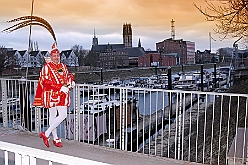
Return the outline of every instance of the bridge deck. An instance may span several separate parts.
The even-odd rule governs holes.
[[[50,141],[50,148],[45,147],[42,141],[39,137],[37,133],[33,133],[25,131],[6,128],[0,127],[0,141],[6,142],[10,143],[34,148],[68,155],[82,158],[111,164],[116,165],[125,165],[129,164],[138,165],[140,164],[145,165],[162,165],[160,164],[167,165],[179,165],[183,164],[192,165],[197,163],[188,162],[161,157],[150,156],[132,152],[124,151],[119,150],[106,147],[98,146],[91,145],[74,141],[64,140],[63,141],[64,148],[56,148]],[[0,164],[4,164],[4,152],[0,150]],[[14,164],[14,156],[9,156],[9,164]]]

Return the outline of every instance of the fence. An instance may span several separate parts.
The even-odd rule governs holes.
[[[59,137],[91,144],[102,146],[106,146],[128,151],[194,162],[209,164],[217,164],[246,163],[246,159],[247,147],[246,143],[247,135],[247,94],[222,93],[210,92],[186,91],[143,88],[133,88],[98,85],[94,85],[76,84],[75,88],[71,92],[71,103],[66,120],[59,126],[58,131]],[[16,128],[21,127],[37,133],[43,131],[47,128],[49,114],[47,109],[32,106],[32,102],[34,97],[37,81],[25,80],[1,79],[2,100],[0,108],[0,123],[3,127]]]
[[[14,159],[15,165],[45,165],[47,164],[52,165],[53,163],[57,163],[69,165],[79,165],[83,164],[92,165],[109,165],[106,163],[104,163],[75,157],[57,153],[32,148],[4,142],[0,141],[0,150],[4,150],[5,164],[6,165],[10,164],[9,163],[9,158],[12,152],[13,154],[14,152]]]

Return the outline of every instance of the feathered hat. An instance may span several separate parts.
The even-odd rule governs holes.
[[[57,46],[56,42],[54,42],[52,46],[52,51],[51,49],[50,55],[55,54],[60,54],[60,52]]]

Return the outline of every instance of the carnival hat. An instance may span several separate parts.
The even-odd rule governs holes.
[[[52,49],[50,53],[50,55],[55,54],[60,54],[60,52],[57,46],[56,42],[54,42],[53,46],[52,44]]]

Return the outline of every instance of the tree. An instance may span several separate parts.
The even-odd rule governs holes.
[[[18,62],[18,58],[15,53],[17,51],[13,50],[11,51],[7,51],[4,61],[4,68],[14,69],[12,68],[16,67],[20,67]]]
[[[36,59],[38,66],[42,67],[45,63],[46,63],[43,55],[41,54],[40,54],[36,56]]]
[[[214,55],[211,60],[211,63],[215,63],[219,61],[217,59]]]
[[[7,56],[7,49],[3,46],[1,46],[0,49],[0,74],[1,76],[4,69],[5,65],[4,67],[5,59]]]
[[[99,53],[97,52],[91,52],[91,50],[87,56],[86,56],[84,60],[85,60],[85,65],[89,66],[100,67],[98,66],[102,64],[100,64]]]
[[[244,39],[248,39],[248,4],[247,0],[219,0],[215,1],[216,2],[220,4],[221,5],[215,5],[213,4],[214,2],[210,2],[206,0],[205,0],[208,6],[204,11],[194,3],[193,4],[205,17],[207,21],[217,21],[216,25],[217,29],[214,29],[215,32],[222,35],[223,36],[222,40],[228,37],[234,38],[238,37],[236,38],[244,37]]]
[[[225,57],[231,57],[232,55],[233,50],[230,48],[220,48],[217,50],[217,54],[222,57],[224,56]]]
[[[87,50],[83,49],[83,46],[77,45],[73,45],[71,49],[73,50],[75,54],[78,58],[78,60],[79,66],[83,66],[84,64],[84,58],[87,56],[88,52]]]

